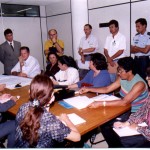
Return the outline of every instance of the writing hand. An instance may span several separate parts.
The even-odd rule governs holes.
[[[2,91],[6,88],[6,84],[0,84],[0,91]]]
[[[86,107],[93,108],[98,108],[101,104],[101,102],[94,102],[90,104]]]

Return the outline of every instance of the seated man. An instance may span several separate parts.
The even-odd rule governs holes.
[[[150,147],[150,100],[148,100],[137,112],[132,114],[126,122],[119,122],[119,121],[114,123],[114,127],[117,128],[123,128],[127,126],[132,129],[135,130],[142,134],[138,135],[136,135],[130,136],[120,137],[119,140],[121,143],[123,147]],[[149,86],[150,86],[150,79],[148,78],[147,78]],[[140,126],[141,122],[142,123],[146,124],[144,126]],[[150,67],[148,68],[149,72],[148,74],[150,74]]]
[[[147,85],[143,79],[137,74],[134,74],[134,61],[132,57],[125,57],[118,60],[118,73],[119,77],[115,82],[108,86],[100,88],[83,87],[79,92],[81,93],[85,93],[89,91],[93,92],[102,93],[109,93],[121,87],[120,92],[122,99],[113,101],[105,102],[107,101],[100,101],[94,102],[90,105],[88,106],[91,108],[96,108],[102,106],[124,106],[131,103],[131,113],[133,113],[137,111],[146,101],[148,98],[148,89]],[[117,147],[117,143],[115,146],[114,142],[115,143],[113,136],[110,138],[111,127],[107,128],[108,129],[104,128],[107,126],[108,127],[109,125],[104,124],[102,130],[103,135],[109,146],[110,147]],[[124,115],[121,116],[122,120],[126,121],[127,118],[128,120],[129,115],[128,113],[128,116]]]
[[[13,148],[15,143],[15,121],[11,120],[12,121],[0,122],[0,138],[2,138],[6,136],[7,136],[8,140],[7,145],[8,148]],[[16,104],[17,98],[13,96],[12,96],[9,94],[4,94],[0,96],[0,100],[11,99],[9,100],[4,103],[1,103],[0,101],[0,114],[3,112],[7,111],[10,108]],[[2,116],[0,115],[0,121],[2,120]],[[4,87],[0,89],[0,91],[4,89]],[[3,84],[2,86],[4,86]]]
[[[29,48],[24,46],[25,47],[21,47],[20,50],[21,57],[20,55],[19,60],[19,61],[14,67],[11,71],[11,74],[14,75],[22,77],[26,77],[31,78],[35,77],[36,75],[41,73],[41,71],[39,63],[37,59],[30,55],[30,51]]]

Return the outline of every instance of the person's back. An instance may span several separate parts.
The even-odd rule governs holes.
[[[48,148],[55,147],[55,140],[58,142],[62,142],[67,135],[69,132],[70,134],[70,129],[68,128],[66,128],[66,126],[52,114],[45,109],[43,114],[42,115],[40,119],[40,127],[38,130],[39,138],[36,146],[34,147],[39,148]],[[30,147],[29,142],[26,141],[22,139],[21,129],[20,126],[18,126],[24,118],[30,106],[31,108],[32,104],[33,103],[29,102],[21,106],[21,107],[17,115],[16,119],[17,123],[16,136],[16,146],[14,147],[21,148],[26,148]]]
[[[54,100],[55,99],[53,91],[53,84],[49,77],[44,75],[37,75],[32,81],[30,87],[30,101],[27,103],[22,105],[19,110],[16,117],[16,143],[15,147],[18,148],[46,148],[55,147],[54,143],[57,142],[61,142],[65,140],[63,139],[67,139],[75,142],[80,140],[80,135],[78,131],[75,126],[71,122],[66,114],[60,114],[59,119],[55,116],[49,112],[49,109],[50,105]],[[61,121],[65,122],[65,124],[64,125]]]

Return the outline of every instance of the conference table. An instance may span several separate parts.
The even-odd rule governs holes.
[[[118,116],[122,114],[130,109],[130,105],[124,106],[122,106],[104,107],[103,106],[95,109],[91,108],[87,108],[81,109],[80,110],[75,108],[67,109],[62,106],[57,101],[52,105],[50,106],[50,110],[53,114],[58,115],[59,115],[62,113],[71,114],[69,113],[74,113],[86,120],[86,122],[81,124],[77,125],[77,129],[78,129],[81,135],[83,135],[96,128],[105,123]],[[13,90],[5,89],[6,90],[2,93],[9,93],[15,96],[20,96],[20,99],[15,103],[17,104],[7,111],[13,115],[16,115],[18,110],[21,105],[29,100],[29,86],[25,86],[25,87],[14,89]],[[87,94],[82,94],[90,97],[92,97],[96,95],[97,94],[91,93],[85,93]]]

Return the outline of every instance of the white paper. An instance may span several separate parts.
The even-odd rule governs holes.
[[[6,75],[0,75],[0,84],[6,84],[6,88],[11,89],[15,89],[15,85],[18,84],[20,84],[23,88],[23,86],[30,85],[30,84],[32,80],[33,79],[21,77],[9,75],[10,76]]]
[[[76,125],[83,123],[85,123],[87,121],[85,120],[76,114],[74,113],[70,114],[67,115],[73,124]]]
[[[96,96],[92,98],[88,98],[87,96],[78,96],[66,99],[64,99],[64,101],[76,108],[78,109],[82,109],[85,108],[90,104],[95,101],[109,101],[121,99],[117,97],[112,95],[102,94],[97,96]]]
[[[101,94],[99,95],[92,98],[90,98],[94,101],[109,101],[117,100],[121,99],[113,95]]]
[[[120,137],[129,136],[135,135],[139,135],[140,133],[137,131],[133,129],[131,129],[128,127],[124,127],[119,129],[113,128],[113,129]]]
[[[87,107],[87,106],[93,102],[94,101],[86,96],[76,96],[76,97],[65,99],[63,100],[74,107],[78,109],[82,109]]]
[[[0,99],[0,103],[4,103],[10,100],[11,98],[12,97],[5,99]],[[17,97],[17,101],[20,97],[20,96],[15,96]]]
[[[78,67],[81,69],[85,69],[89,70],[89,61],[85,61],[85,63],[82,63],[81,60],[78,60],[77,63],[78,63]]]

